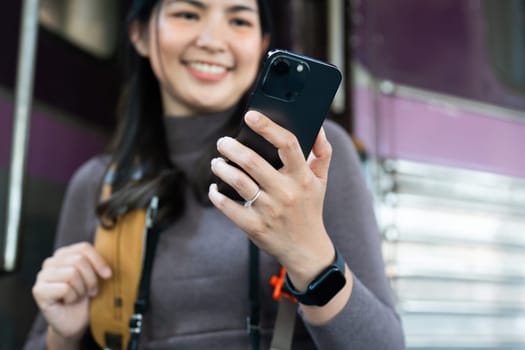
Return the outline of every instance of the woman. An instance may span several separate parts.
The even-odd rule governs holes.
[[[85,347],[89,338],[88,317],[90,298],[96,296],[99,279],[112,279],[112,272],[91,244],[99,217],[117,218],[123,211],[145,206],[154,194],[160,197],[161,207],[156,224],[163,228],[157,248],[151,282],[150,307],[146,315],[142,344],[145,349],[250,349],[245,320],[249,313],[248,286],[248,238],[260,248],[261,349],[268,348],[277,307],[267,282],[282,266],[286,268],[292,287],[300,293],[336,260],[343,260],[345,284],[329,297],[326,305],[300,305],[300,324],[294,335],[294,349],[400,349],[404,347],[402,328],[394,307],[380,251],[380,243],[368,193],[360,173],[355,152],[344,131],[328,121],[318,135],[309,160],[305,160],[295,137],[263,115],[252,111],[243,116],[247,92],[253,83],[270,41],[270,26],[265,2],[261,0],[135,0],[129,16],[129,35],[132,46],[132,70],[127,91],[127,103],[114,140],[112,154],[91,159],[76,173],[68,188],[58,230],[56,253],[45,261],[32,291],[41,313],[25,346],[29,349],[76,349]],[[230,137],[241,119],[277,148],[284,166],[277,171],[254,152]],[[102,179],[111,163],[117,166],[111,200],[96,206]],[[221,194],[212,180],[213,175],[232,186],[250,205],[236,202]],[[224,158],[240,165],[250,176],[229,165]]]

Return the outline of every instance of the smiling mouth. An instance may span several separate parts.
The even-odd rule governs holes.
[[[230,69],[226,67],[221,65],[213,64],[202,62],[188,62],[187,65],[188,66],[193,69],[197,71],[199,71],[206,74],[217,74],[217,75],[226,73],[226,72]]]

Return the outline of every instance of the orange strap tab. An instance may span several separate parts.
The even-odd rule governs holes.
[[[272,296],[276,301],[281,301],[281,297],[284,297],[290,300],[295,303],[299,302],[298,301],[294,296],[287,292],[283,290],[283,285],[284,287],[285,281],[286,271],[284,267],[281,267],[280,273],[279,276],[273,275],[275,276],[272,276],[269,282],[272,287],[274,287],[274,290]]]

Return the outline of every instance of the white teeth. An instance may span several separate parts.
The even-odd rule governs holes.
[[[221,74],[225,72],[226,68],[221,66],[215,65],[209,65],[211,64],[193,62],[189,64],[191,68],[201,71],[205,73],[214,74]]]

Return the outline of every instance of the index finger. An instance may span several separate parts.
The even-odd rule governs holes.
[[[59,248],[55,253],[56,256],[67,255],[72,254],[70,253],[80,254],[85,257],[88,261],[93,267],[97,274],[106,279],[111,277],[112,272],[109,266],[104,259],[96,250],[93,245],[87,242],[81,242],[65,247]]]
[[[279,156],[284,166],[293,172],[294,170],[303,169],[305,162],[305,158],[297,138],[293,133],[279,125],[261,113],[256,111],[248,111],[245,116],[245,120],[248,126],[255,132],[260,135],[275,147],[278,149]]]

